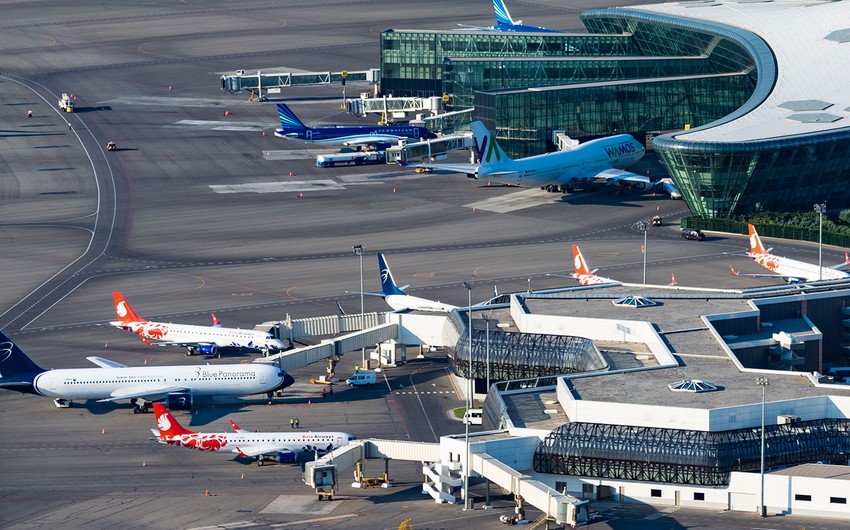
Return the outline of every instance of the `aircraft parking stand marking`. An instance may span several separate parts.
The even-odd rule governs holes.
[[[548,204],[553,204],[558,202],[562,202],[562,195],[548,192],[535,188],[516,192],[502,196],[464,205],[467,208],[471,208],[499,213],[506,213],[522,209]]]
[[[251,132],[260,132],[269,129],[269,125],[261,123],[251,122],[223,121],[191,120],[182,120],[175,123],[164,126],[164,128],[181,129],[196,129],[222,131]]]
[[[314,181],[267,182],[257,183],[251,183],[227,185],[211,185],[210,188],[216,193],[285,193],[338,190],[345,190],[344,186],[341,185],[332,180],[318,180]]]
[[[151,96],[131,97],[127,96],[99,102],[101,104],[107,104],[140,105],[178,107],[196,107],[200,108],[219,107],[223,108],[230,104],[222,100],[218,99],[185,98],[181,97],[163,97]]]
[[[265,160],[273,161],[278,160],[302,160],[315,158],[316,154],[309,151],[301,150],[270,150],[262,152],[262,155]]]

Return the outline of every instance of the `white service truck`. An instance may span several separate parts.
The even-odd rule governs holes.
[[[341,151],[337,153],[317,155],[316,160],[317,167],[333,167],[337,165],[348,165],[352,164],[356,165],[384,163],[386,160],[385,151],[361,151],[351,150],[349,151]]]
[[[61,98],[59,100],[58,104],[59,108],[68,113],[74,112],[73,111],[75,103],[73,99],[66,93],[63,93]]]

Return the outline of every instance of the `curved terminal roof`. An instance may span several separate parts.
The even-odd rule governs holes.
[[[765,42],[773,54],[778,76],[769,93],[761,103],[749,112],[690,131],[674,134],[677,140],[700,142],[740,142],[827,132],[850,127],[850,77],[846,72],[850,71],[850,2],[830,2],[793,0],[743,1],[679,2],[635,7],[627,10],[612,9],[613,13],[638,11],[694,21],[715,23],[750,32]]]

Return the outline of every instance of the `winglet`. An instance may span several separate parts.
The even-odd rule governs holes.
[[[730,270],[733,275],[738,276],[739,274],[739,272],[734,269],[730,263],[729,266],[728,264]]]
[[[575,276],[583,275],[587,275],[592,274],[588,267],[578,246],[574,244],[572,246],[574,261]]]
[[[382,288],[382,292],[383,296],[398,295],[403,295],[405,294],[403,290],[398,288],[386,261],[382,253],[378,252],[377,254],[379,267],[379,271]]]
[[[143,323],[147,321],[135,313],[132,308],[120,292],[113,292],[113,298],[117,316],[119,320],[120,324],[124,325],[132,323]]]
[[[750,254],[769,254],[769,252],[764,246],[755,228],[752,224],[748,224]]]
[[[240,432],[251,432],[238,426],[233,420],[229,420],[230,423],[235,432],[239,433]]]
[[[179,423],[168,410],[166,407],[159,403],[153,403],[157,427],[160,433],[160,436],[163,440],[167,437],[184,435],[187,434],[195,434],[194,432],[184,428]]]

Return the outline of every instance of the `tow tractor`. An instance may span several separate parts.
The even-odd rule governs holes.
[[[74,101],[67,93],[63,93],[61,98],[59,100],[58,104],[59,108],[63,110],[68,113],[72,113],[74,109],[75,103]]]
[[[109,151],[115,151],[117,150],[117,146],[116,142],[112,141],[109,141],[106,145],[106,150]]]
[[[652,218],[651,222],[652,226],[662,226],[663,224],[663,217],[659,215],[657,215]]]

